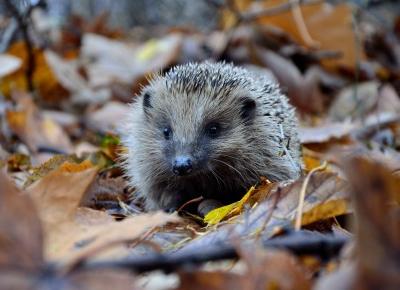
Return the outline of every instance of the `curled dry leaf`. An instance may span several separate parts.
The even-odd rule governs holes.
[[[59,82],[64,88],[70,92],[72,101],[76,103],[103,103],[107,101],[111,97],[111,93],[109,89],[96,89],[90,86],[88,82],[79,74],[78,70],[78,66],[76,61],[67,61],[58,56],[57,54],[51,51],[45,51],[45,57],[47,62],[51,68],[54,74],[57,78]]]
[[[304,22],[311,37],[318,44],[320,49],[337,51],[342,53],[342,57],[337,59],[328,59],[323,61],[324,66],[328,68],[335,68],[340,67],[355,68],[357,57],[364,60],[364,55],[363,51],[357,51],[357,46],[355,43],[356,36],[352,26],[352,7],[345,3],[337,5],[333,5],[323,2],[307,5],[301,5],[301,11],[303,15]],[[258,21],[260,24],[264,24],[276,26],[282,29],[286,32],[302,45],[309,46],[300,32],[299,26],[293,17],[292,10],[288,11],[260,18]],[[275,7],[286,2],[286,0],[263,1],[263,6],[268,7]]]
[[[260,247],[250,248],[241,247],[239,251],[240,255],[247,265],[248,270],[245,276],[245,283],[249,285],[243,289],[272,289],[274,288],[282,290],[306,290],[311,289],[311,279],[310,275],[301,265],[295,256],[287,252],[279,250],[266,250]]]
[[[339,139],[343,137],[348,136],[356,127],[356,125],[350,122],[344,122],[340,123],[329,123],[321,125],[314,127],[299,127],[299,135],[301,143],[319,143],[326,142],[333,138]]]
[[[341,264],[338,270],[319,279],[315,285],[315,290],[327,290],[333,287],[340,290],[361,289],[383,289],[394,290],[400,287],[398,255],[400,248],[400,224],[399,211],[400,197],[398,189],[400,185],[400,178],[380,159],[358,155],[344,162],[347,166],[346,169],[352,188],[357,225],[356,230],[355,252],[356,260]]]
[[[258,247],[252,248],[247,248],[243,246],[239,251],[240,255],[244,262],[247,268],[243,273],[239,274],[226,271],[183,271],[179,273],[180,281],[180,286],[176,289],[197,289],[201,290],[206,289],[214,290],[225,289],[256,289],[305,290],[311,289],[311,283],[310,278],[295,257],[286,252],[277,250],[264,250]]]
[[[357,221],[356,241],[357,245],[357,267],[358,277],[357,281],[358,289],[386,289],[391,290],[399,289],[400,285],[400,269],[398,257],[400,250],[400,196],[399,192],[400,182],[400,178],[392,173],[392,171],[379,161],[360,156],[354,158],[350,164],[348,174],[353,187],[353,192]]]
[[[250,48],[254,55],[263,66],[265,66],[273,72],[283,89],[286,90],[291,102],[302,111],[312,113],[318,113],[322,111],[324,107],[324,97],[319,87],[320,79],[320,69],[311,68],[303,75],[294,63],[274,52],[257,45],[252,45]]]
[[[86,193],[95,179],[98,169],[79,164],[66,163],[62,164],[58,169],[51,172],[30,186],[28,190],[37,207],[44,226],[45,238],[45,248],[46,256],[50,259],[63,259],[67,258],[71,261],[93,254],[95,249],[102,249],[110,245],[126,242],[133,240],[145,231],[157,226],[177,220],[175,216],[159,213],[152,215],[143,215],[125,219],[120,222],[114,221],[107,213],[79,207]],[[123,246],[112,252],[113,258],[117,255],[127,254],[127,248]]]
[[[27,270],[32,270],[43,264],[42,245],[43,240],[40,223],[37,212],[29,196],[19,190],[5,174],[2,169],[0,172],[0,268],[7,267],[23,268]]]
[[[17,104],[16,109],[6,111],[6,117],[8,125],[14,134],[15,134],[26,143],[30,150],[34,152],[41,148],[53,149],[53,150],[67,153],[71,151],[72,147],[70,139],[61,126],[49,118],[45,118],[34,103],[31,96],[25,93],[20,92],[16,94]]]
[[[43,256],[43,242],[41,224],[34,205],[29,196],[17,189],[13,183],[7,177],[2,170],[0,173],[0,289],[33,290],[53,289],[56,284],[58,289],[67,290],[90,289],[109,289],[109,285],[113,285],[113,289],[120,290],[130,290],[135,289],[133,276],[123,270],[114,271],[110,270],[84,271],[76,271],[68,274],[58,273],[57,270],[49,272]]]
[[[149,73],[157,71],[175,62],[179,54],[182,41],[180,36],[175,34],[169,35],[159,40],[150,40],[142,45],[138,45],[110,39],[94,34],[85,34],[82,41],[82,50],[81,48],[82,59],[86,64],[89,78],[89,82],[92,87],[111,85],[114,82],[118,82],[130,84]]]
[[[371,114],[376,114],[382,112],[398,114],[400,111],[400,101],[398,96],[394,89],[389,85],[382,86],[376,81],[371,81],[365,83],[357,84],[344,88],[338,95],[329,110],[329,117],[335,121],[340,122],[350,118],[360,120]]]
[[[380,112],[375,114],[371,114],[360,120],[337,122],[328,122],[312,127],[299,127],[299,136],[302,144],[321,143],[327,144],[335,139],[338,141],[342,141],[346,144],[353,143],[354,146],[354,141],[346,137],[351,137],[360,140],[366,136],[373,135],[374,132],[378,132],[386,127],[390,127],[390,125],[394,125],[398,122],[400,118],[399,114],[392,112]]]
[[[190,251],[202,246],[209,244],[229,243],[233,239],[238,237],[245,238],[251,238],[260,231],[265,238],[272,236],[274,232],[277,228],[291,226],[296,216],[300,190],[303,184],[305,178],[303,177],[292,183],[285,182],[277,183],[272,186],[266,185],[258,189],[257,195],[261,197],[267,196],[266,200],[260,199],[257,206],[250,211],[245,211],[240,215],[229,220],[229,222],[218,226],[218,231],[211,231],[204,235],[190,242],[181,249],[181,251]],[[349,191],[348,184],[334,173],[326,172],[317,172],[311,176],[305,194],[305,199],[302,218],[302,225],[306,225],[311,223],[347,213],[352,211],[349,201]]]
[[[95,130],[104,133],[111,132],[115,132],[120,125],[122,117],[128,115],[129,111],[130,113],[129,105],[118,102],[109,102],[98,110],[94,112],[88,112],[87,117],[87,121],[89,126]]]
[[[33,76],[33,83],[35,88],[40,96],[42,101],[48,104],[56,105],[67,97],[68,93],[59,83],[48,64],[45,58],[43,51],[39,49],[34,49],[33,52],[35,59],[35,70]],[[7,53],[22,60],[22,64],[18,69],[18,70],[4,77],[0,83],[0,91],[6,96],[10,96],[14,90],[27,90],[26,73],[25,74],[28,64],[28,57],[24,41],[19,41],[11,45]]]

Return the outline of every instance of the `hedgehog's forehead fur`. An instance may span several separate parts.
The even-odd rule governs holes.
[[[229,64],[221,63],[193,63],[175,67],[168,72],[163,76],[157,75],[151,80],[150,85],[145,88],[143,93],[148,93],[151,97],[151,103],[154,114],[157,118],[164,117],[175,130],[185,129],[186,133],[195,133],[199,127],[205,123],[218,119],[221,122],[240,122],[240,113],[242,101],[246,98],[256,99],[257,95],[263,93],[256,90],[260,90],[260,85],[254,85],[258,81],[252,78],[246,70]]]
[[[245,70],[229,64],[221,63],[213,64],[207,62],[203,63],[191,63],[187,65],[178,66],[170,70],[164,77],[166,87],[179,93],[183,93],[190,94],[195,93],[199,95],[207,94],[211,97],[219,97],[230,96],[230,93],[235,89],[239,87],[247,87],[251,84],[251,80],[248,76],[248,72]]]

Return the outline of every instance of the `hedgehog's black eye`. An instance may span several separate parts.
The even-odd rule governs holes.
[[[221,125],[215,122],[210,122],[206,127],[206,133],[209,137],[214,138],[218,137],[220,133],[221,129]]]
[[[171,138],[172,134],[172,129],[169,127],[165,127],[163,130],[163,134],[165,139],[168,140]]]

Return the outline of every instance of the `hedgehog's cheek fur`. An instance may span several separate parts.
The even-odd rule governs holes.
[[[242,103],[241,112],[241,118],[246,122],[253,120],[256,114],[256,103],[253,99],[249,98],[242,98],[241,103]]]

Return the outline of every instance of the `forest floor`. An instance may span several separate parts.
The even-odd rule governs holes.
[[[74,15],[63,27],[55,25],[45,13],[36,7],[23,12],[11,10],[10,16],[0,17],[0,28],[3,32],[0,47],[8,40],[6,52],[0,54],[0,235],[0,289],[262,289],[400,289],[400,190],[400,11],[384,11],[392,21],[385,22],[364,7],[346,4],[331,5],[322,1],[277,1],[229,1],[221,7],[220,28],[206,33],[189,27],[116,29],[108,26],[106,13],[87,21]],[[166,72],[175,65],[206,60],[232,62],[276,80],[296,108],[300,123],[299,131],[305,167],[303,175],[295,181],[271,182],[262,176],[240,201],[215,210],[203,218],[181,208],[175,213],[147,212],[124,176],[117,157],[126,149],[120,143],[118,129],[132,102],[154,72]],[[6,37],[13,22],[19,37]]]

